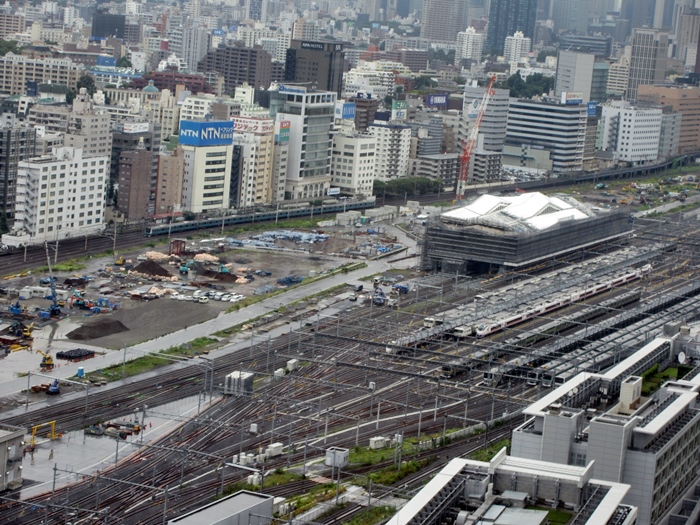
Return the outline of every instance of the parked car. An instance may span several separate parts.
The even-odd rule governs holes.
[[[203,304],[207,303],[209,302],[209,298],[204,296],[201,296],[197,297],[197,302]]]
[[[350,295],[348,299],[351,301],[357,301],[357,295],[353,293],[353,294]]]

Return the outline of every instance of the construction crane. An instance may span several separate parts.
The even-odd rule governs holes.
[[[482,120],[491,97],[493,93],[493,86],[496,78],[494,74],[490,79],[485,91],[482,99],[478,106],[473,108],[476,112],[476,116],[474,124],[466,141],[463,141],[463,149],[460,158],[461,161],[459,179],[457,184],[456,199],[459,203],[464,200],[464,195],[468,177],[470,160],[474,149],[476,145]]]
[[[53,274],[51,266],[51,261],[48,244],[49,243],[45,242],[45,249],[46,253],[49,272],[50,287],[52,304],[49,309],[50,316],[59,316],[62,312],[60,307],[58,301],[56,290],[56,280]]]

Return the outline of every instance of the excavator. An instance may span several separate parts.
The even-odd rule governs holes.
[[[54,368],[54,363],[53,359],[51,355],[39,349],[35,351],[43,356],[40,366],[41,370],[49,370]]]

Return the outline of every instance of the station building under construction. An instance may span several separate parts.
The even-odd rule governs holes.
[[[586,207],[575,199],[565,195],[550,197],[537,192],[508,197],[483,195],[466,205],[432,218],[427,223],[422,264],[424,269],[454,273],[480,273],[500,268],[513,269],[528,266],[555,256],[628,235],[633,226],[627,213],[620,211],[599,210]]]

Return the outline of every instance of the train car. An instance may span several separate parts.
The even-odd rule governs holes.
[[[432,328],[434,327],[443,325],[445,319],[441,319],[433,317],[426,317],[423,322],[423,326],[426,328]]]
[[[314,215],[319,216],[327,214],[343,213],[347,211],[374,208],[375,200],[371,199],[365,201],[351,202],[347,201],[343,203],[338,202],[320,206],[283,209],[252,213],[231,215],[218,218],[209,218],[190,221],[175,222],[168,224],[151,225],[145,228],[144,235],[150,237],[188,231],[211,228],[218,228],[240,224],[260,222],[272,220],[283,220]]]
[[[567,294],[531,306],[524,312],[519,312],[494,321],[479,325],[476,329],[476,336],[482,338],[527,321],[545,313],[553,312],[575,302],[589,298],[616,287],[626,284],[642,277],[651,271],[651,265],[646,265],[615,278],[585,286],[583,289],[573,291]]]

